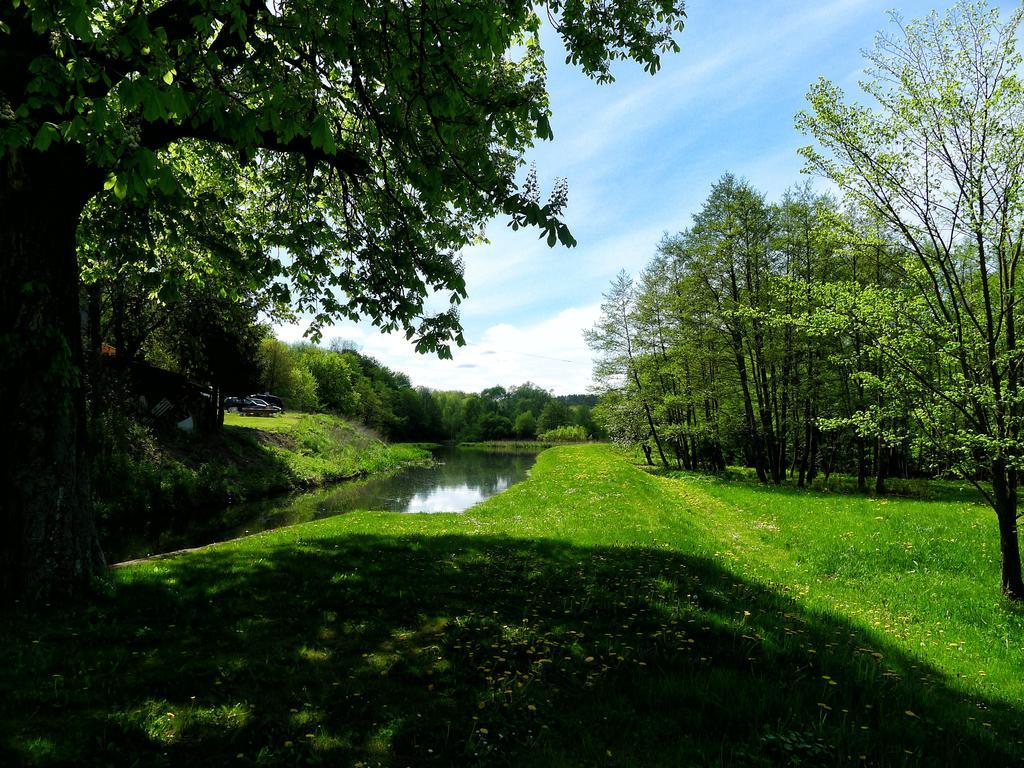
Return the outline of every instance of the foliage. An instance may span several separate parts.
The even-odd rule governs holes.
[[[571,415],[568,407],[565,403],[555,399],[551,399],[546,402],[537,419],[537,428],[538,432],[545,432],[559,427],[566,426],[571,422]]]
[[[351,416],[357,413],[360,405],[360,399],[355,380],[357,371],[346,356],[311,346],[306,346],[295,349],[302,364],[310,373],[316,384],[318,401],[326,409],[345,416]]]
[[[584,442],[591,438],[583,427],[578,425],[563,425],[543,432],[538,435],[538,439],[543,442],[559,443],[568,442]]]
[[[317,327],[332,318],[367,315],[386,328],[404,328],[421,349],[444,352],[452,339],[462,342],[455,308],[427,317],[422,303],[428,288],[448,294],[455,304],[466,294],[457,252],[476,238],[483,222],[503,212],[514,226],[537,226],[550,242],[575,243],[560,217],[566,200],[562,183],[546,205],[539,202],[534,178],[518,190],[514,181],[523,153],[535,140],[551,138],[539,20],[531,5],[433,2],[410,6],[281,3],[265,6],[238,0],[221,3],[80,2],[58,7],[29,0],[8,5],[0,16],[5,76],[0,113],[0,159],[62,153],[90,171],[86,177],[113,200],[143,201],[159,195],[177,198],[173,221],[202,201],[198,191],[180,183],[180,153],[193,148],[197,156],[241,158],[243,168],[227,168],[224,178],[246,177],[246,207],[279,225],[262,233],[262,245],[288,249],[289,259],[264,258],[265,266],[285,279],[295,308],[312,312]],[[673,36],[682,26],[682,5],[670,0],[617,2],[598,14],[581,0],[550,4],[549,14],[573,62],[597,81],[611,81],[610,61],[631,58],[656,72],[662,52],[678,50]],[[156,248],[140,253],[166,279]]]
[[[407,376],[389,369],[370,357],[340,343],[326,349],[307,344],[287,345],[269,337],[263,341],[260,353],[261,375],[251,388],[282,396],[289,407],[301,410],[319,410],[354,417],[391,439],[410,441],[445,441],[533,439],[541,423],[533,414],[547,414],[554,426],[579,425],[589,436],[602,434],[585,402],[566,405],[573,396],[557,397],[529,382],[509,388],[493,387],[478,393],[439,391],[413,387]]]
[[[1022,632],[1020,614],[985,595],[996,568],[985,508],[958,500],[925,503],[778,489],[688,475],[667,479],[639,471],[608,446],[570,446],[543,452],[528,479],[464,515],[401,515],[359,512],[267,533],[193,553],[116,569],[104,595],[71,609],[34,606],[6,615],[0,643],[0,748],[10,764],[101,764],[130,756],[139,762],[222,765],[250,762],[417,765],[425,753],[441,764],[581,765],[618,762],[624,765],[859,765],[863,754],[879,765],[1012,765],[1018,761],[1020,649],[1004,640]]]
[[[1024,401],[1022,397],[1021,363],[1024,353],[1017,340],[1019,264],[1024,226],[1024,172],[1019,161],[1024,151],[1024,91],[1021,87],[1018,36],[1024,9],[1018,8],[1003,22],[997,9],[982,3],[959,2],[944,16],[934,13],[920,21],[899,25],[896,35],[880,35],[868,55],[870,79],[861,86],[876,106],[851,105],[837,86],[822,79],[809,91],[810,108],[798,120],[818,145],[803,150],[810,169],[824,175],[878,220],[905,255],[904,282],[890,290],[850,291],[849,305],[868,307],[862,315],[890,375],[875,378],[878,389],[915,391],[913,415],[920,425],[917,436],[967,479],[978,480],[982,473],[990,485],[983,487],[999,519],[1003,561],[1002,590],[1009,596],[1024,601],[1017,528],[1019,475],[1024,466]]]
[[[549,244],[576,244],[563,219],[568,187],[559,179],[544,204],[535,173],[520,174],[528,148],[552,136],[538,13],[531,2],[322,3],[237,0],[17,0],[0,4],[0,236],[5,255],[0,322],[0,396],[20,403],[9,432],[25,449],[21,468],[5,468],[0,584],[6,594],[76,592],[103,563],[87,498],[86,420],[77,296],[81,273],[78,246],[105,251],[104,231],[135,246],[123,258],[131,273],[128,291],[115,286],[110,295],[171,297],[176,286],[196,280],[214,295],[266,298],[310,317],[313,337],[334,320],[367,318],[385,331],[402,330],[418,351],[450,357],[450,345],[464,343],[457,307],[467,293],[459,251],[482,238],[484,225],[499,215],[515,228],[536,228]],[[630,58],[655,73],[664,52],[675,51],[684,16],[681,0],[621,0],[594,6],[587,0],[557,0],[546,11],[569,60],[598,82],[611,81],[611,62]],[[358,407],[358,398],[321,389],[319,396],[346,412]],[[100,276],[119,280],[118,255],[99,267]],[[107,216],[121,203],[133,210],[114,223]],[[76,242],[79,221],[96,224]],[[440,312],[426,306],[431,294],[442,300]],[[203,367],[216,376],[214,356]]]
[[[169,324],[180,324],[178,316],[198,300],[217,305],[230,318],[204,317],[204,322],[220,332],[231,332],[232,326],[218,327],[215,321],[238,322],[244,312],[250,318],[272,319],[288,316],[286,286],[276,279],[280,268],[274,260],[267,258],[268,234],[278,228],[263,206],[253,206],[249,197],[258,183],[253,169],[240,167],[237,157],[222,148],[208,147],[193,142],[171,146],[166,153],[173,180],[173,191],[152,190],[146,201],[121,201],[110,191],[95,196],[85,208],[76,236],[83,283],[87,287],[96,317],[98,340],[111,343],[122,358],[133,360],[152,353],[152,336]],[[181,332],[201,333],[205,328],[177,329]]]
[[[960,3],[946,15],[898,25],[897,35],[880,35],[868,57],[873,79],[863,85],[876,107],[848,105],[837,86],[822,80],[809,92],[810,109],[797,120],[819,145],[803,149],[809,168],[831,179],[847,197],[845,207],[803,185],[772,205],[746,182],[726,173],[714,186],[689,229],[665,238],[637,282],[624,272],[613,281],[588,341],[596,354],[595,378],[605,397],[601,414],[613,439],[640,447],[651,465],[655,448],[662,467],[723,471],[729,461],[753,467],[760,481],[778,485],[794,474],[800,487],[840,468],[855,474],[862,489],[870,472],[880,494],[890,476],[958,473],[989,499],[1000,525],[1003,594],[1024,600],[1017,529],[1019,473],[1024,466],[1021,360],[1016,328],[1019,261],[1024,223],[1024,90],[1020,86],[1017,35],[1024,13],[1020,8],[1001,23],[998,11],[983,4]]]
[[[537,436],[537,424],[533,412],[528,410],[521,413],[516,417],[513,428],[516,437],[522,439],[531,439]]]
[[[177,431],[159,432],[147,426],[127,408],[110,407],[94,425],[92,438],[97,460],[94,464],[92,488],[101,540],[109,558],[116,560],[214,539],[221,530],[230,530],[224,519],[231,504],[395,468],[426,456],[425,452],[398,445],[386,445],[357,426],[331,415],[286,414],[270,419],[244,418],[228,413],[223,433],[191,436]]]
[[[292,348],[272,337],[263,339],[259,353],[259,382],[253,389],[277,395],[282,398],[288,410],[313,411],[319,407],[317,381],[308,366]]]

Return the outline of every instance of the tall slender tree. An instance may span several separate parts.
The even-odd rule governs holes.
[[[999,524],[1002,592],[1016,600],[1024,599],[1017,528],[1019,475],[1023,462],[1021,384],[1022,351],[1017,336],[1019,269],[1024,229],[1024,92],[1018,75],[1022,61],[1016,45],[1024,9],[1017,9],[1003,22],[997,10],[982,3],[959,2],[944,16],[933,14],[919,21],[897,24],[897,33],[880,35],[868,57],[872,79],[863,85],[876,106],[851,105],[837,86],[822,79],[809,92],[810,109],[799,117],[799,123],[818,143],[804,150],[810,169],[824,175],[881,219],[898,235],[911,260],[906,272],[923,306],[919,319],[928,321],[925,332],[948,375],[934,378],[932,363],[919,357],[919,347],[888,333],[876,339],[887,360],[954,410],[962,428],[941,435],[958,446],[958,468],[988,496]],[[985,477],[978,476],[979,459],[986,465]]]

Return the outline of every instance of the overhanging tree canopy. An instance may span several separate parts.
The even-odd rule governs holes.
[[[539,226],[552,244],[574,242],[559,217],[565,196],[557,193],[547,205],[513,182],[524,151],[536,139],[551,138],[539,17],[530,2],[402,2],[202,0],[72,0],[60,3],[14,0],[0,10],[0,137],[0,398],[20,405],[10,429],[24,460],[4,468],[0,584],[8,593],[78,582],[100,563],[84,488],[81,389],[78,383],[79,327],[75,231],[83,205],[104,188],[119,199],[177,192],[166,148],[182,140],[224,146],[243,163],[257,166],[272,202],[288,212],[274,242],[290,253],[280,266],[290,279],[295,300],[322,322],[337,316],[367,315],[386,328],[403,327],[420,349],[444,352],[460,331],[455,309],[427,317],[422,302],[429,289],[450,293],[453,305],[466,293],[456,252],[476,237],[483,222],[501,212],[517,226]],[[610,66],[615,59],[635,59],[653,73],[682,23],[682,0],[551,1],[545,12],[565,43],[570,60],[599,82],[611,79]]]

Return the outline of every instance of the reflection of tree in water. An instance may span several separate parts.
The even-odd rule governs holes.
[[[412,468],[390,477],[376,478],[358,483],[345,484],[336,488],[321,502],[319,516],[337,514],[355,509],[383,509],[395,511],[416,511],[417,506],[435,510],[460,511],[473,503],[488,498],[522,480],[536,459],[535,455],[492,454],[476,451],[462,451],[455,449],[439,449],[435,454],[437,463],[429,467]],[[452,506],[445,506],[446,496]],[[416,507],[410,509],[410,505],[415,499]]]
[[[261,531],[362,509],[393,511],[461,511],[504,490],[523,479],[536,460],[535,453],[495,453],[447,448],[435,451],[436,463],[428,467],[412,467],[393,474],[357,481],[342,482],[331,487],[294,495],[233,505],[206,524],[196,523],[174,536],[126,549],[122,554],[127,558],[207,544]]]
[[[493,496],[525,478],[536,459],[536,454],[501,454],[470,450],[438,449],[435,453],[436,463],[428,467],[413,467],[391,475],[344,483],[322,490],[303,494],[286,501],[276,500],[248,506],[250,515],[238,514],[236,520],[248,519],[250,530],[260,530],[340,514],[358,509],[372,509],[402,512],[423,509],[431,511],[460,511],[477,502]],[[410,506],[415,500],[416,506],[410,510]]]
[[[527,472],[535,462],[536,454],[502,454],[471,450],[448,449],[437,452],[438,465],[427,470],[436,472],[436,486],[467,486],[472,489],[479,491],[483,498],[491,496],[524,479]]]

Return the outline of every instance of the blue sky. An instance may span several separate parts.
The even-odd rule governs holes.
[[[542,37],[548,61],[554,140],[539,144],[527,157],[537,165],[542,190],[548,190],[556,176],[568,177],[570,192],[567,221],[579,244],[575,249],[549,248],[529,231],[511,232],[502,220],[493,222],[487,232],[489,242],[464,253],[469,297],[461,306],[467,346],[455,350],[451,362],[416,354],[401,335],[383,336],[367,324],[342,324],[325,330],[325,339],[342,336],[390,367],[407,373],[417,386],[474,391],[497,384],[508,386],[529,380],[559,394],[587,391],[592,365],[581,331],[596,320],[602,293],[620,268],[636,273],[648,262],[663,234],[685,228],[715,180],[727,171],[743,176],[773,199],[803,178],[797,148],[809,142],[792,127],[810,83],[824,75],[854,94],[863,66],[861,51],[871,45],[876,32],[889,26],[887,10],[895,9],[906,18],[917,18],[946,4],[884,0],[792,0],[760,1],[689,0],[686,30],[678,37],[683,51],[663,59],[662,69],[654,78],[627,62],[615,67],[616,83],[598,86],[566,64],[557,37],[547,28]],[[302,337],[303,326],[278,327],[278,336],[289,341]]]

